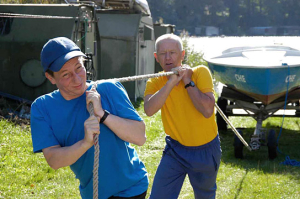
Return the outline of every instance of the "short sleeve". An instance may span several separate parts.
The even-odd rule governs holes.
[[[42,149],[57,145],[59,145],[59,143],[55,137],[52,130],[50,125],[50,121],[46,121],[45,115],[46,110],[42,108],[42,101],[43,100],[39,99],[34,102],[33,103],[31,107],[31,131],[33,147],[33,151],[36,153],[38,152],[42,152]]]
[[[157,84],[155,83],[159,80],[156,78],[150,78],[147,82],[144,94],[144,97],[151,94],[151,95],[155,94],[158,90],[161,90],[156,86]]]
[[[194,71],[195,76],[193,77],[195,78],[194,80],[198,88],[202,93],[213,92],[214,92],[214,90],[212,76],[208,68],[204,66],[199,66],[195,68]]]
[[[133,106],[124,87],[123,86],[120,82],[112,82],[108,81],[102,83],[98,85],[97,90],[100,93],[101,97],[105,97],[110,105],[113,107],[116,113],[114,113],[118,116],[122,118],[130,119],[140,121],[142,121],[142,119],[137,112]]]

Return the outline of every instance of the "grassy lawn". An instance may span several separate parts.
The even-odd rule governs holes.
[[[58,199],[80,198],[78,189],[79,183],[69,168],[54,170],[49,167],[42,154],[33,154],[31,141],[30,126],[16,124],[0,118],[0,199],[37,198],[49,199],[53,198]],[[274,161],[269,161],[267,147],[263,146],[259,151],[250,152],[244,147],[244,154],[245,158],[243,160],[235,159],[233,151],[233,142],[234,136],[233,132],[229,131],[226,133],[221,134],[221,143],[223,152],[221,164],[217,179],[218,190],[217,191],[217,198],[223,199],[268,198],[300,198],[300,168],[296,167],[281,165],[280,163],[284,161],[286,155],[280,154]],[[164,138],[165,136],[160,118],[160,113],[156,114],[152,117],[146,117],[143,111],[143,103],[136,109],[144,119],[147,126],[147,141],[145,145],[141,147],[135,147],[140,157],[145,164],[149,174],[150,184],[148,192],[150,192],[156,169],[159,163],[164,145]],[[279,143],[279,147],[282,152],[288,155],[293,159],[300,161],[300,123],[298,118],[285,118],[282,134]],[[230,119],[236,128],[242,128],[245,140],[249,141],[250,137],[253,132],[256,123],[254,119],[246,117],[231,117]],[[263,122],[263,126],[268,129],[275,129],[277,136],[280,129],[282,118],[271,118]],[[190,186],[187,178],[179,197],[181,199],[187,199],[194,198],[191,186]]]

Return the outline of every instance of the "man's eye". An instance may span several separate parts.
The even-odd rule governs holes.
[[[62,75],[64,76],[62,77],[66,78],[70,75],[67,73]]]
[[[84,67],[82,66],[80,66],[76,68],[76,73],[78,73],[82,71]]]

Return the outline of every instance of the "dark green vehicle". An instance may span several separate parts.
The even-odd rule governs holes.
[[[43,73],[40,61],[40,52],[44,44],[51,38],[62,36],[67,37],[75,41],[82,50],[88,57],[85,65],[87,69],[88,79],[95,80],[150,74],[155,72],[155,61],[153,56],[155,39],[154,29],[155,26],[161,35],[165,32],[170,32],[170,27],[165,27],[158,24],[154,26],[150,11],[146,0],[105,0],[100,0],[96,1],[68,2],[62,4],[0,4],[0,96],[12,99],[30,103],[39,96],[57,89],[47,81]],[[143,96],[147,79],[133,82],[123,83],[132,101]],[[164,28],[163,32],[160,28]]]

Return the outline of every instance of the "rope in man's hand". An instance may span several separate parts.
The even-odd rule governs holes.
[[[139,80],[157,77],[174,75],[174,74],[178,75],[178,71],[182,69],[181,67],[177,67],[179,68],[175,68],[175,70],[168,72],[159,73],[142,75],[125,77],[120,78],[116,78],[104,80],[99,80],[95,81],[93,85],[91,86],[96,88],[97,84],[104,81],[126,82]],[[93,199],[98,199],[98,178],[99,158],[100,151],[99,147],[99,143],[98,138],[99,140],[99,135],[95,134],[94,137],[94,144],[95,150],[94,155],[94,159],[93,180]],[[247,143],[234,127],[229,120],[215,102],[215,106],[217,110],[226,122],[233,130],[233,131],[236,135],[247,148],[251,151],[251,149]],[[94,111],[93,104],[89,102],[89,110],[90,116],[94,115]]]
[[[99,136],[98,134],[94,134],[94,157],[93,174],[93,199],[98,199],[98,177],[99,159],[100,152],[99,141]],[[88,106],[88,111],[91,117],[92,116],[94,115],[94,108],[92,102],[90,102]],[[93,84],[92,87],[96,88],[96,84]]]
[[[93,176],[93,199],[98,199],[98,178],[99,160],[100,151],[99,142],[99,136],[100,135],[96,134],[94,136],[94,157]],[[145,75],[133,76],[128,77],[118,78],[103,80],[98,80],[93,83],[92,88],[94,87],[96,89],[98,83],[105,81],[126,82],[140,80],[144,79],[157,77],[175,75],[173,74],[178,74],[178,71],[176,70],[174,71],[161,73],[149,74]],[[90,102],[88,106],[88,111],[90,115],[90,116],[94,115],[94,108],[92,102]]]

